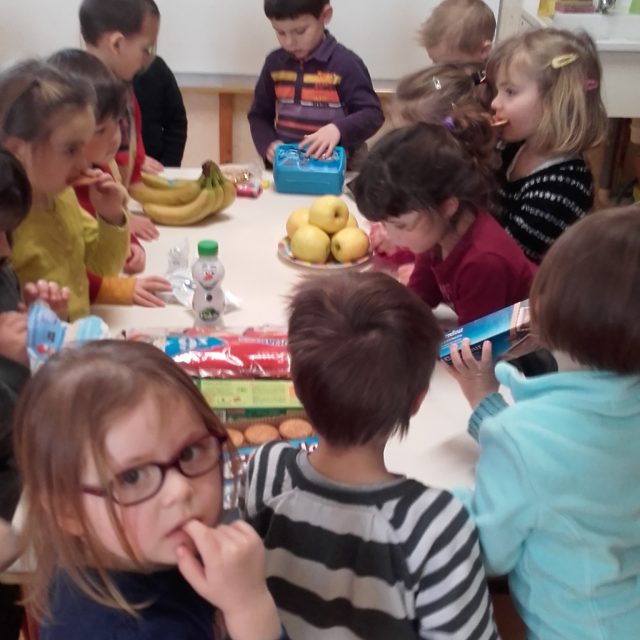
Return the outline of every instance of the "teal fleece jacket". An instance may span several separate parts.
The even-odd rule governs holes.
[[[510,389],[515,404],[509,407],[499,394],[492,394],[477,407],[470,421],[470,433],[480,441],[481,453],[476,470],[476,489],[456,491],[476,522],[488,574],[508,574],[512,596],[528,630],[528,638],[538,640],[628,640],[640,634],[640,376],[623,376],[601,371],[572,371],[525,378],[513,367],[502,362],[495,367],[498,380]]]

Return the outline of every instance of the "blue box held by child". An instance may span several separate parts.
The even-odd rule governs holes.
[[[305,150],[299,148],[297,144],[281,144],[276,148],[273,167],[274,184],[277,191],[283,193],[321,195],[331,194],[338,195],[342,192],[346,168],[346,154],[344,148],[339,146],[335,148],[330,158],[324,159],[317,159],[305,156]]]
[[[469,339],[472,352],[479,359],[483,342],[488,339],[492,344],[492,355],[494,360],[510,349],[529,334],[530,326],[529,301],[525,300],[446,332],[445,337],[440,349],[440,358],[446,362],[451,363],[450,348],[452,344],[460,345],[463,339]]]

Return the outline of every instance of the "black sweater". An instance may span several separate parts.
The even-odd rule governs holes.
[[[146,153],[166,166],[180,166],[187,138],[187,118],[182,95],[174,75],[162,58],[156,57],[148,69],[136,77],[133,82],[134,91],[140,106],[142,118],[142,135]]]

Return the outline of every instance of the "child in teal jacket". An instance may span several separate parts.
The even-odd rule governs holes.
[[[559,372],[525,379],[511,366],[501,362],[492,373],[490,343],[484,345],[481,361],[474,360],[467,342],[452,350],[453,372],[474,410],[468,429],[481,445],[474,490],[458,492],[478,526],[487,571],[491,574],[509,574],[510,591],[531,639],[621,640],[637,637],[640,624],[640,354],[640,213],[636,207],[594,213],[567,230],[545,256],[531,291],[532,328],[556,357]],[[515,404],[509,406],[497,391],[500,382],[510,389]]]

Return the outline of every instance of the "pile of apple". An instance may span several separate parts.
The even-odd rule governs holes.
[[[291,252],[296,259],[312,263],[326,263],[332,256],[337,262],[344,263],[355,261],[366,256],[369,250],[369,239],[367,234],[358,227],[356,219],[351,215],[345,202],[336,196],[328,195],[316,199],[309,208],[296,209],[289,217],[286,224],[287,235],[289,239]]]

